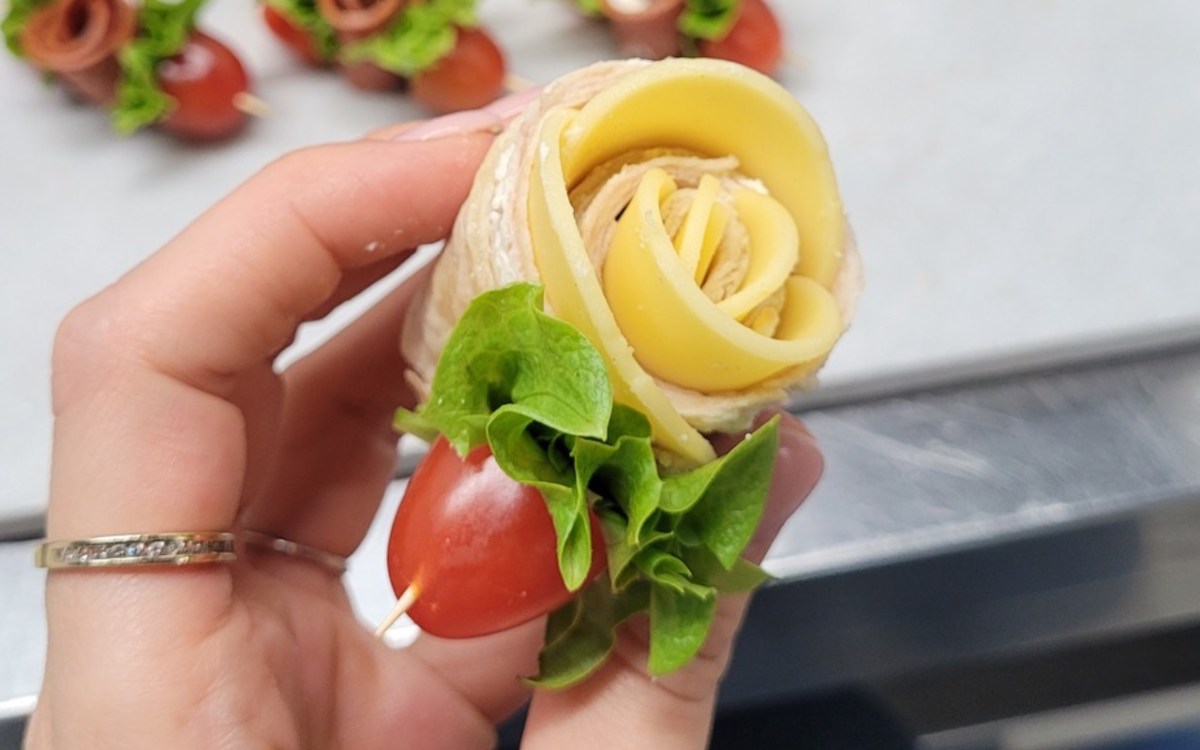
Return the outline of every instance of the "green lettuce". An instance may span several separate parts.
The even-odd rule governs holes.
[[[336,32],[317,8],[315,0],[264,0],[265,4],[273,8],[298,28],[306,32],[313,45],[313,49],[321,62],[331,61],[337,53],[338,43]]]
[[[156,71],[161,62],[179,53],[186,44],[195,24],[195,16],[205,0],[181,0],[177,2],[162,0],[145,0],[139,12],[137,37],[118,52],[118,60],[122,74],[111,116],[114,128],[124,134],[161,122],[175,109],[176,101],[161,89]]]
[[[603,356],[575,328],[542,312],[542,287],[531,284],[516,284],[483,294],[472,302],[447,341],[431,386],[431,396],[419,412],[398,411],[396,428],[430,436],[444,434],[461,456],[485,442],[508,475],[540,490],[555,524],[559,570],[567,587],[579,595],[549,618],[538,674],[530,682],[545,687],[564,687],[582,680],[602,665],[612,649],[617,627],[632,615],[648,611],[650,626],[649,672],[656,675],[677,669],[696,655],[709,631],[719,593],[749,591],[767,578],[763,571],[740,556],[758,524],[768,490],[777,441],[777,420],[769,421],[717,460],[691,470],[664,476],[657,464],[648,419],[631,408],[614,403]],[[586,580],[592,557],[589,508],[601,519],[609,572],[589,585]]]
[[[26,24],[31,16],[37,9],[46,4],[50,0],[10,0],[8,12],[0,23],[0,30],[3,34],[6,46],[15,55],[19,57],[24,56],[20,38]]]
[[[593,17],[598,17],[602,15],[602,9],[600,0],[568,0],[577,6],[586,16]]]
[[[735,20],[739,0],[686,0],[683,11],[678,21],[678,28],[685,37],[692,40],[701,39],[720,39],[725,36]]]
[[[427,0],[406,5],[386,29],[368,38],[346,45],[341,52],[341,60],[347,63],[370,62],[384,69],[408,78],[430,67],[453,49],[457,39],[456,27],[476,26],[475,0]]]

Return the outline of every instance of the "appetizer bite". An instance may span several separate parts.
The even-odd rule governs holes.
[[[783,37],[779,22],[764,0],[571,0],[588,16],[607,21],[622,53],[628,56],[655,59],[677,56],[701,56],[737,62],[769,75],[775,72],[783,56]]]
[[[115,130],[127,134],[150,125],[190,140],[214,140],[231,136],[243,127],[255,100],[249,95],[250,79],[238,58],[227,46],[196,28],[195,17],[205,0],[182,0],[178,3],[154,0],[134,4],[126,0],[13,0],[2,27],[9,50],[60,83],[79,98],[109,109]]]
[[[771,480],[778,420],[753,428],[755,416],[808,386],[849,323],[860,284],[859,266],[824,140],[814,122],[785,89],[753,70],[720,60],[600,63],[555,81],[496,138],[428,284],[409,312],[401,345],[423,405],[397,414],[396,427],[431,439],[432,451],[413,476],[394,523],[387,559],[399,603],[420,627],[439,636],[466,637],[500,630],[550,611],[537,685],[565,686],[583,679],[605,662],[620,624],[638,612],[649,612],[651,674],[667,673],[690,661],[705,640],[719,593],[751,590],[766,576],[741,556],[758,523]],[[745,435],[730,452],[718,456],[705,434],[717,431]]]
[[[474,0],[265,0],[262,13],[270,30],[301,59],[310,65],[338,67],[352,86],[368,90],[406,89],[410,95],[425,107],[437,113],[482,107],[499,96],[503,91],[506,67],[503,53],[493,39],[478,26]]]

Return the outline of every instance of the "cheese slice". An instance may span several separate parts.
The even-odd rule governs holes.
[[[561,109],[548,115],[543,123],[529,192],[529,222],[531,242],[548,303],[556,316],[580,330],[604,354],[614,390],[614,400],[641,411],[650,420],[655,443],[689,463],[702,464],[715,459],[715,451],[699,432],[685,421],[650,375],[638,364],[609,307],[577,226],[569,199],[558,147],[562,131],[576,115],[575,110]]]
[[[690,270],[681,260],[663,224],[659,206],[677,186],[663,170],[652,170],[644,177],[632,201],[619,220],[605,263],[602,283],[612,315],[643,368],[661,380],[702,392],[731,391],[755,385],[786,369],[821,363],[843,330],[833,295],[813,280],[789,273],[796,262],[798,237],[790,217],[771,198],[746,190],[739,191],[734,204],[749,233],[751,254],[747,277],[739,291],[715,305],[695,283]],[[765,336],[737,320],[781,287],[784,291],[778,337]]]
[[[767,192],[791,213],[805,245],[797,272],[830,288],[840,267],[846,241],[844,214],[828,149],[816,123],[789,92],[766,76],[727,61],[698,58],[671,60],[650,65],[616,82],[586,103],[563,134],[561,146],[564,177],[572,187],[594,166],[628,151],[659,147],[679,148],[714,157],[732,155],[738,158],[743,173],[761,181]]]
[[[696,59],[655,64],[623,78],[576,109],[562,107],[546,112],[537,133],[528,200],[530,243],[551,311],[583,332],[606,357],[616,400],[638,409],[650,419],[656,445],[690,463],[705,463],[715,457],[711,445],[679,413],[656,380],[703,393],[730,392],[759,385],[786,370],[819,366],[842,331],[842,321],[829,288],[837,275],[846,238],[842,209],[826,148],[816,125],[789,93],[764,76],[724,61]],[[715,304],[699,287],[731,215],[717,199],[717,180],[702,178],[680,229],[672,238],[663,225],[660,204],[677,187],[666,172],[651,170],[642,179],[634,199],[617,224],[602,273],[593,266],[576,222],[568,192],[600,164],[631,151],[665,147],[713,157],[736,156],[742,172],[761,184],[733,190],[733,211],[750,236],[751,253],[745,277],[734,292]],[[751,327],[777,312],[760,305],[782,288],[784,295],[772,337]]]
[[[693,201],[674,241],[680,261],[685,269],[698,284],[703,280],[727,220],[723,211],[717,213],[715,201],[720,187],[719,180],[710,174],[705,174],[700,179]]]

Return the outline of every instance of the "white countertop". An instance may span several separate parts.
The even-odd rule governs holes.
[[[866,265],[869,285],[854,328],[829,363],[825,382],[843,383],[1028,350],[1200,322],[1200,150],[1195,141],[1200,129],[1200,4],[1185,0],[1130,3],[1119,0],[917,0],[902,4],[852,0],[776,1],[795,58],[782,77],[825,129]],[[0,249],[5,264],[0,286],[0,521],[41,511],[50,464],[49,355],[54,326],[70,307],[146,256],[215,200],[268,161],[299,146],[357,136],[372,127],[421,115],[401,97],[355,93],[333,75],[301,69],[267,36],[250,1],[216,0],[201,20],[239,50],[274,112],[235,142],[211,148],[186,147],[154,133],[119,139],[96,110],[71,105],[16,60],[0,58]],[[612,53],[606,33],[551,0],[482,0],[481,14],[508,50],[514,72],[538,82]]]

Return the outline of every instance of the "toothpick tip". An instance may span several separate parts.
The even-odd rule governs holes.
[[[519,93],[535,86],[535,83],[529,79],[514,73],[509,73],[504,76],[503,87],[507,93]]]
[[[418,598],[418,592],[415,585],[409,585],[401,594],[392,610],[376,629],[373,636],[381,641],[389,629],[408,611]]]
[[[242,91],[234,95],[233,100],[233,106],[240,111],[252,117],[259,118],[264,118],[270,115],[270,107],[267,102],[251,93]]]

